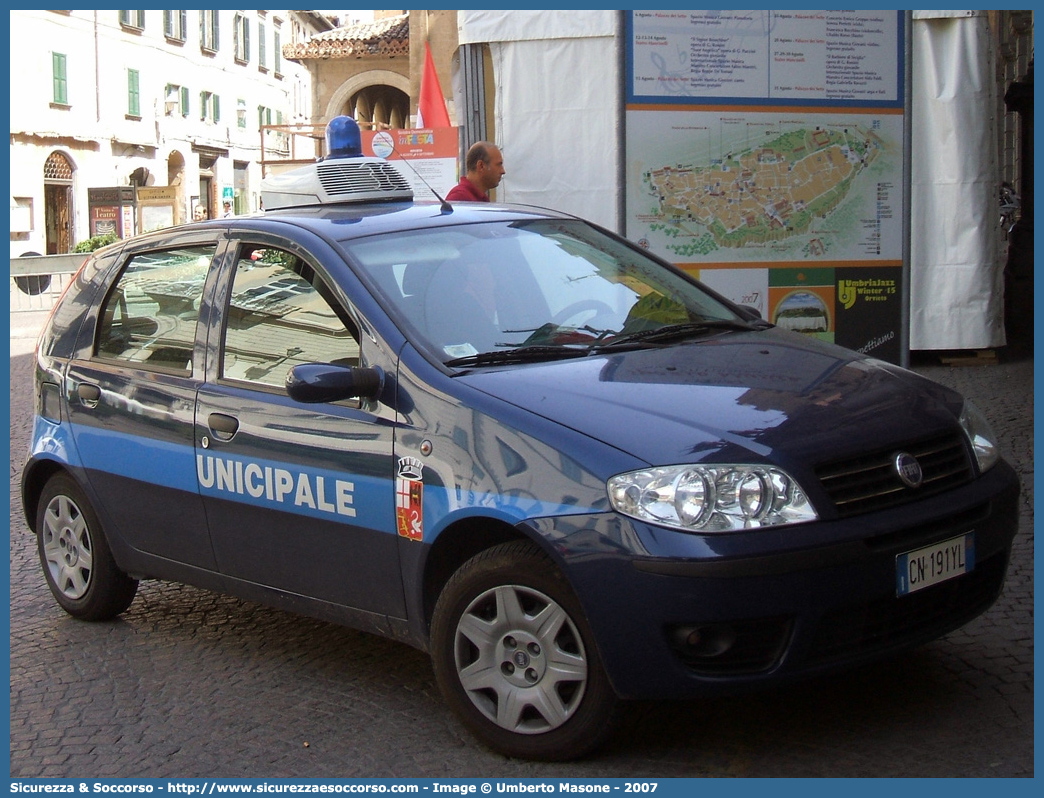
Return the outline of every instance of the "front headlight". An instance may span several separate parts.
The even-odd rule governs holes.
[[[798,483],[782,470],[770,467],[743,465],[681,465],[645,469],[614,476],[607,483],[610,501],[616,511],[636,519],[689,531],[720,532],[808,522],[818,517]]]
[[[978,465],[981,474],[995,466],[1000,458],[996,443],[997,438],[991,426],[983,413],[970,401],[966,399],[959,421],[973,449]]]

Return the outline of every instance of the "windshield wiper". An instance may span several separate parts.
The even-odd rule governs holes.
[[[559,346],[524,346],[510,349],[497,350],[454,358],[443,363],[447,366],[456,367],[494,365],[545,361],[585,356],[588,352],[587,348],[571,348]]]
[[[617,336],[590,348],[594,350],[601,351],[645,343],[662,343],[675,340],[681,340],[715,330],[753,331],[765,328],[761,325],[740,320],[712,319],[695,322],[678,323]]]

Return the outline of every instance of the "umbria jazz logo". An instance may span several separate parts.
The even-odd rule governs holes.
[[[398,535],[412,540],[423,541],[423,464],[415,457],[403,457],[399,459],[396,483],[396,520]]]
[[[838,299],[846,310],[851,309],[859,297],[868,302],[886,302],[889,298],[897,293],[896,281],[885,279],[861,279],[859,280],[839,280],[838,285]]]

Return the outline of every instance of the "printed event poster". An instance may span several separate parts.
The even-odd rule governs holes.
[[[396,129],[381,131],[361,130],[364,155],[380,157],[392,162],[406,162],[395,165],[412,187],[415,198],[419,200],[436,200],[433,190],[443,197],[457,183],[458,131],[457,127],[412,129]]]
[[[904,11],[679,11],[633,11],[629,13],[626,130],[626,236],[699,277],[703,282],[738,303],[755,306],[772,323],[898,363],[904,355],[902,276],[907,245],[904,228],[905,100]]]

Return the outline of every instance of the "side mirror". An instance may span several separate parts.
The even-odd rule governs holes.
[[[324,403],[356,398],[369,399],[377,399],[382,392],[384,381],[383,371],[375,367],[357,367],[326,363],[308,363],[295,366],[288,373],[285,384],[288,395],[296,401],[304,403]]]
[[[748,305],[740,305],[738,308],[739,315],[746,321],[759,321],[763,319],[760,312],[756,307]]]

